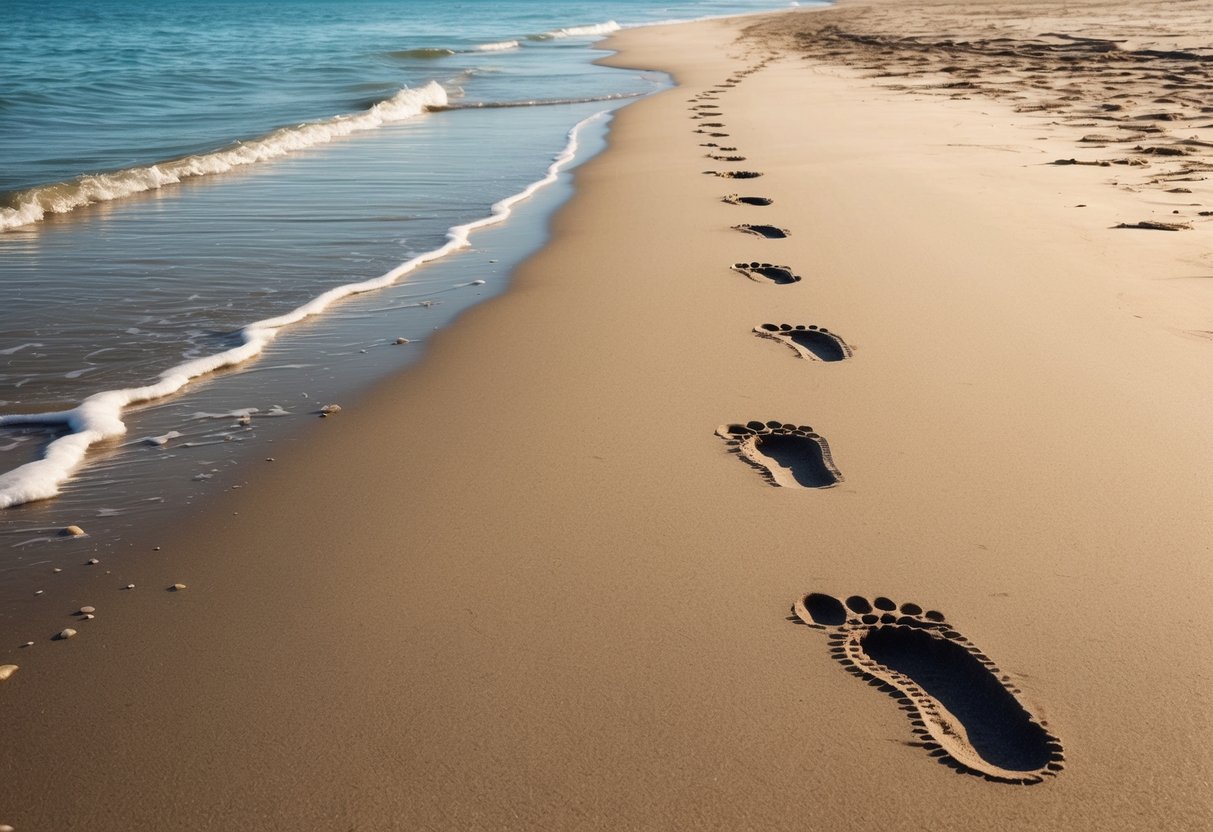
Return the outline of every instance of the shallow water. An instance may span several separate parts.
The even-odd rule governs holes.
[[[94,529],[113,529],[206,492],[227,467],[265,454],[257,449],[327,399],[349,394],[420,356],[425,336],[471,304],[502,289],[511,266],[542,243],[547,215],[569,192],[562,180],[517,208],[506,225],[477,232],[470,250],[421,267],[390,288],[342,302],[273,340],[259,358],[193,382],[182,393],[94,418],[76,408],[90,396],[149,384],[182,362],[207,359],[250,343],[250,323],[288,313],[332,288],[376,278],[447,242],[448,229],[487,216],[492,205],[542,178],[576,124],[664,86],[662,75],[593,66],[595,40],[618,26],[784,7],[756,0],[684,0],[659,6],[630,0],[596,3],[273,0],[268,3],[139,1],[102,5],[70,0],[51,5],[10,0],[0,42],[6,53],[6,80],[0,100],[0,284],[0,419],[67,410],[73,418],[0,426],[0,489],[11,503],[46,494],[29,488],[28,464],[104,422],[81,465],[65,465],[50,478],[61,496],[6,510],[1,548],[25,549],[49,538],[47,530],[90,516]],[[602,145],[606,122],[593,120],[582,132],[578,163]],[[227,414],[252,408],[249,416],[195,417],[196,413]]]

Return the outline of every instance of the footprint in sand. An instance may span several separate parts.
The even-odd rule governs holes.
[[[707,158],[719,161],[726,161],[730,162],[745,161],[747,157],[740,155],[719,155],[710,152],[704,155]]]
[[[844,360],[852,357],[853,353],[852,348],[839,336],[824,328],[813,325],[798,325],[766,323],[754,328],[753,332],[760,336],[783,343],[803,358],[815,361],[832,362]]]
[[[771,225],[742,224],[732,227],[736,230],[762,237],[768,239],[781,239],[790,236],[790,230]]]
[[[718,122],[706,123],[706,122],[700,126],[704,127],[718,128],[726,126],[722,123]]]
[[[752,421],[745,424],[730,424],[719,427],[715,433],[725,440],[741,458],[762,471],[770,483],[777,486],[797,488],[829,488],[843,481],[843,476],[833,462],[828,443],[809,426],[780,423],[776,421],[763,422]]]
[[[909,716],[920,746],[951,767],[999,781],[1022,784],[1037,783],[1062,771],[1064,758],[1061,743],[1018,701],[1019,690],[967,639],[951,627],[942,613],[909,602],[897,606],[890,599],[853,596],[843,602],[827,594],[811,593],[795,602],[793,612],[802,623],[828,632],[832,656],[848,670],[895,697]]]
[[[713,138],[728,137],[730,134],[718,132],[712,132],[700,129],[696,129],[694,132],[706,135]]]
[[[773,204],[773,200],[769,198],[750,196],[741,196],[737,194],[730,194],[722,197],[723,202],[734,205],[767,206]]]
[[[732,265],[734,270],[757,282],[761,282],[765,279],[780,285],[795,283],[802,279],[799,275],[795,275],[788,266],[781,266],[768,263],[760,263],[755,261],[750,263],[739,263]]]
[[[703,172],[707,175],[714,175],[721,178],[736,179],[749,179],[761,177],[763,175],[761,172],[749,171],[720,171],[710,170]]]

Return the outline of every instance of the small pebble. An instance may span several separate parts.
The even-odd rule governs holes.
[[[409,339],[401,337],[395,339],[394,344],[401,345],[410,343]]]
[[[56,573],[58,573],[62,571],[62,569],[57,567],[55,568],[53,568],[53,572]]]
[[[129,584],[128,585],[124,588],[128,590],[132,590],[136,587],[135,586],[134,584]]]
[[[57,635],[57,639],[62,640],[69,639],[73,637],[77,634],[76,630],[70,628],[66,628]]]
[[[6,824],[0,824],[0,832],[15,832],[14,827]]]
[[[96,608],[90,605],[88,606],[84,606],[79,609],[79,614],[84,615],[90,614],[96,612]]]
[[[342,410],[341,406],[337,404],[328,404],[321,407],[319,411],[321,415],[326,415],[338,413]]]
[[[270,462],[274,462],[275,460],[275,458],[271,457],[267,457],[265,460],[265,461]]]
[[[38,590],[34,592],[35,596],[38,596],[44,593],[44,590]]]
[[[0,681],[5,681],[11,677],[19,668],[17,665],[9,664],[0,665]]]
[[[94,558],[87,560],[87,564],[91,565],[95,565],[100,563],[99,559],[95,558]]]
[[[95,619],[95,615],[91,614],[86,614],[82,616],[83,620],[91,620]]]
[[[176,583],[170,587],[171,591],[177,592],[185,590],[187,587],[187,585],[180,583]]]
[[[24,648],[34,647],[35,642],[31,641],[28,641],[21,646]]]
[[[155,546],[154,548],[153,546],[153,551],[161,551],[161,547],[159,546]]]
[[[73,537],[86,535],[86,533],[82,528],[76,525],[70,525],[62,530],[61,534],[67,536],[73,536]]]

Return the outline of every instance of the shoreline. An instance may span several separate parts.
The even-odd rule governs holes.
[[[687,99],[766,58],[763,46],[733,43],[749,19],[631,30],[609,40],[615,62],[671,70],[681,85],[618,111],[606,150],[576,170],[573,195],[552,220],[550,242],[512,277],[509,292],[471,309],[434,339],[425,360],[352,402],[326,430],[178,529],[157,554],[95,584],[98,616],[73,640],[0,655],[23,666],[0,690],[7,705],[0,820],[17,828],[200,829],[226,824],[288,829],[325,821],[355,828],[802,828],[804,818],[845,829],[872,821],[943,830],[980,828],[1013,817],[1036,829],[1196,828],[1212,816],[1200,788],[1209,770],[1207,721],[1198,708],[1208,635],[1207,457],[1207,341],[1178,335],[1167,282],[1192,271],[1201,239],[1114,238],[1071,207],[1081,200],[1108,214],[1121,205],[1092,169],[1060,172],[1037,163],[1064,143],[988,101],[919,100],[787,53],[717,96],[739,163],[705,159]],[[917,748],[897,707],[836,667],[821,636],[786,621],[791,603],[808,591],[890,597],[939,609],[1004,669],[1067,747],[1067,771],[1031,790],[954,775]],[[719,426],[754,419],[812,424],[827,441],[844,479],[832,489],[773,488],[712,433]],[[813,362],[751,331],[766,322],[826,326],[855,349],[847,361]],[[786,264],[805,279],[786,286],[749,281],[730,267],[749,260]],[[1160,639],[1144,621],[1179,608],[1184,637]],[[740,222],[790,228],[787,239],[764,239],[732,230]],[[773,198],[766,208],[721,203],[728,192]],[[703,175],[710,168],[763,172],[749,181]],[[71,793],[55,788],[66,760],[73,761]]]

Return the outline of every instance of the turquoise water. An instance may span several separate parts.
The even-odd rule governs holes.
[[[234,0],[125,0],[100,4],[94,0],[7,0],[0,40],[6,64],[0,100],[0,190],[11,202],[16,190],[65,181],[77,175],[122,169],[213,150],[281,128],[363,111],[408,87],[420,87],[436,79],[463,102],[501,102],[587,97],[648,91],[635,77],[598,71],[585,62],[585,44],[614,26],[786,7],[768,0],[688,0],[658,4],[625,0],[551,3],[511,0],[270,0],[256,4]]]
[[[202,483],[275,425],[312,412],[319,396],[344,394],[422,354],[378,349],[397,336],[417,345],[469,304],[503,289],[510,265],[542,243],[545,215],[567,191],[567,172],[602,142],[609,111],[668,83],[660,74],[596,67],[596,40],[622,26],[785,8],[788,4],[746,0],[574,3],[387,0],[195,0],[55,1],[7,0],[0,42],[6,61],[0,106],[0,506],[16,506],[5,519],[25,543],[26,527],[52,527],[65,510],[110,518],[164,500],[178,482]],[[467,237],[464,253],[422,265],[432,252],[453,248],[450,229],[487,217],[493,205],[548,177],[551,191],[514,206],[505,224]],[[319,316],[285,326],[255,323],[295,316],[329,291],[389,276],[366,300],[335,302]],[[198,414],[252,410],[255,417],[225,416],[222,429]],[[554,158],[581,147],[549,176]]]

